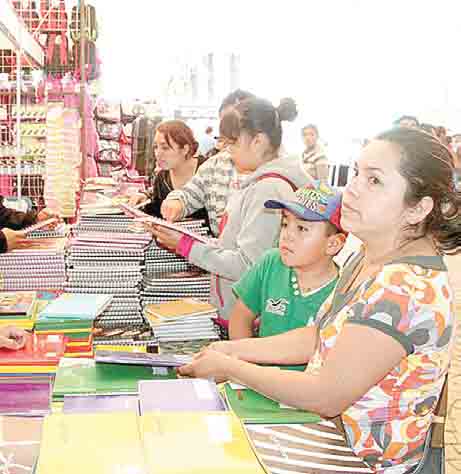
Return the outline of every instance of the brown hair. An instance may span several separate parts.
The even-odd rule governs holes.
[[[164,121],[156,128],[156,132],[162,133],[169,147],[172,148],[171,141],[175,142],[181,149],[188,145],[189,149],[186,159],[193,157],[196,153],[199,145],[195,139],[191,128],[183,122],[179,120]]]
[[[454,157],[451,151],[434,136],[423,131],[413,128],[394,128],[377,136],[377,140],[384,140],[398,145],[401,150],[401,156],[399,170],[400,174],[407,181],[407,187],[404,199],[405,205],[414,206],[424,197],[428,196],[432,198],[434,205],[432,210],[421,225],[415,227],[421,231],[420,236],[431,234],[440,252],[445,253],[456,251],[461,243],[461,194],[456,188],[454,176]]]

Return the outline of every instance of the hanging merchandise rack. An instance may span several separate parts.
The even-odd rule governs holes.
[[[45,204],[44,195],[48,196],[46,204],[57,200],[51,196],[59,196],[56,178],[49,170],[64,165],[61,171],[66,177],[77,172],[75,193],[88,175],[87,165],[93,174],[88,155],[94,156],[97,150],[96,131],[92,120],[88,81],[94,79],[99,73],[88,53],[95,50],[94,43],[97,36],[97,27],[95,9],[82,0],[70,2],[75,5],[67,10],[65,0],[16,1],[2,0],[0,4],[0,196],[30,197],[34,206],[41,209]],[[55,132],[50,142],[48,133],[62,123],[73,129],[72,133],[68,130],[57,136]],[[34,85],[31,79],[35,68],[45,73],[41,82]],[[61,114],[58,122],[47,113],[50,106]],[[68,205],[62,217],[73,217],[75,214]],[[69,155],[69,132],[72,136],[72,159],[67,163]],[[58,149],[62,145],[65,151],[60,161],[56,161]],[[75,169],[75,149],[81,157],[79,168]],[[78,138],[75,137],[75,123],[79,125]],[[69,47],[70,38],[74,43],[74,48]],[[69,173],[63,171],[67,165]]]

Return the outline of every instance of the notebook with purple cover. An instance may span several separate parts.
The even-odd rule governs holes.
[[[134,365],[144,365],[156,367],[179,367],[190,362],[192,358],[188,356],[168,354],[163,355],[159,354],[126,352],[122,351],[96,350],[95,355],[95,361],[98,363],[123,364]]]
[[[50,411],[51,391],[51,383],[4,383],[0,384],[0,415],[6,415],[37,416],[45,415]]]
[[[64,398],[63,413],[85,413],[130,411],[139,414],[139,410],[138,395],[81,395],[77,396],[69,395],[70,396],[65,395]]]
[[[214,382],[204,379],[179,379],[177,380],[139,381],[138,385],[140,408],[141,415],[150,411],[169,411],[182,412],[205,411],[227,411],[226,407]]]

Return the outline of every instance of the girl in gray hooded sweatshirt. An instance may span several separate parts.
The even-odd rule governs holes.
[[[227,322],[231,310],[236,300],[231,287],[256,260],[267,250],[276,246],[280,229],[281,217],[279,213],[264,208],[264,202],[270,199],[279,200],[292,198],[294,191],[299,187],[306,185],[313,180],[306,174],[297,160],[289,160],[278,157],[282,134],[281,121],[294,119],[297,115],[296,104],[292,99],[284,99],[276,109],[269,101],[259,98],[252,98],[239,103],[235,108],[226,113],[232,116],[226,118],[233,123],[234,148],[232,156],[237,168],[244,172],[251,172],[243,182],[240,190],[232,194],[229,200],[220,226],[221,230],[219,238],[215,243],[204,244],[178,232],[158,226],[154,226],[153,233],[159,244],[174,250],[188,259],[191,263],[212,273],[212,284],[211,299],[218,309],[220,318]]]

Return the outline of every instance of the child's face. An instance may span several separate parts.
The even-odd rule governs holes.
[[[282,262],[288,267],[299,268],[308,267],[313,264],[318,265],[321,259],[328,258],[332,258],[328,249],[328,243],[330,238],[327,234],[327,222],[313,222],[302,220],[284,209],[282,217],[281,230],[279,242],[279,248]]]

